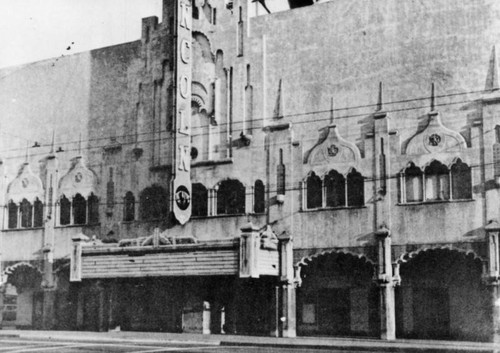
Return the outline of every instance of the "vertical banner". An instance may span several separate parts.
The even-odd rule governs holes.
[[[190,158],[191,146],[190,136],[191,112],[191,95],[192,65],[191,50],[192,36],[191,31],[192,17],[192,11],[191,0],[177,0],[176,19],[176,27],[177,35],[175,40],[176,50],[176,96],[175,105],[176,113],[175,152],[174,171],[175,175],[173,183],[174,200],[173,205],[174,214],[176,218],[181,224],[185,224],[189,219],[191,215],[191,191],[190,168],[191,156]]]
[[[70,256],[70,281],[73,282],[77,281],[81,281],[82,263],[81,265],[82,259],[81,257],[82,253],[82,245],[81,241],[74,241],[72,246],[72,250]]]

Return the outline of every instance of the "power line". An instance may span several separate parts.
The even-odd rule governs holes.
[[[153,131],[127,135],[114,135],[103,137],[94,138],[80,141],[87,143],[95,141],[117,139],[121,138],[134,137],[138,135],[147,135],[165,133],[173,133],[173,131],[167,130],[162,130],[154,132]],[[147,140],[128,142],[120,142],[121,145],[128,145],[144,143],[174,140],[176,137],[170,137],[166,137],[161,139],[155,138]],[[418,106],[416,107],[411,107],[388,110],[384,110],[384,112],[389,113],[401,112],[428,108],[428,106]],[[287,115],[284,117],[302,116],[316,114],[329,113],[331,110],[319,110],[304,113]],[[476,98],[469,100],[464,100],[456,102],[443,103],[434,105],[439,107],[475,102]],[[363,113],[340,116],[341,117],[335,117],[336,120],[353,118],[366,116],[368,114],[372,114],[375,112],[370,112],[368,113]],[[322,118],[304,121],[292,122],[294,124],[306,124],[325,121],[330,119],[330,117]],[[57,145],[69,145],[78,143],[79,141],[68,141],[64,142],[58,142]],[[0,153],[19,151],[25,150],[23,148],[16,148],[12,149],[0,151]],[[98,146],[88,146],[83,149],[87,150],[106,147],[108,144],[104,145]],[[191,134],[191,138],[210,135],[210,133],[203,133]],[[401,101],[399,102],[419,101],[425,98],[415,98],[417,99]],[[460,93],[460,95],[472,93],[485,92],[483,91],[473,91],[466,93]],[[356,108],[350,107],[348,108],[338,108],[338,110],[351,110]],[[22,156],[11,156],[4,159],[12,159],[19,158]],[[264,127],[252,127],[251,130],[260,130]],[[45,144],[40,147],[47,147],[51,144]],[[236,124],[244,124],[245,122],[240,121]],[[366,105],[360,107],[375,106],[373,105]],[[265,120],[267,119],[257,119],[252,121]],[[46,155],[46,153],[42,154],[41,153],[37,155]],[[283,121],[284,118],[279,120],[279,121]],[[459,95],[458,93],[452,95]]]
[[[390,174],[384,177],[368,177],[364,176],[363,179],[364,183],[368,182],[373,183],[379,181],[387,181],[397,179],[399,180],[402,176],[402,171],[394,174]],[[286,184],[285,191],[286,192],[302,191],[306,186],[304,185],[307,180],[307,178],[300,181]],[[277,184],[269,183],[269,186],[273,186],[266,192],[268,192],[273,194],[278,192]],[[254,195],[253,188],[254,187],[250,186],[245,188],[245,196],[250,196]],[[484,168],[488,170],[494,169],[496,163],[485,163]],[[483,165],[479,164],[474,165],[469,166],[472,172],[472,169],[481,168]],[[107,206],[111,205],[106,201],[97,203],[97,205],[102,206]],[[113,201],[112,205],[123,205],[127,202]],[[173,195],[169,195],[167,201],[171,202],[175,201]],[[51,207],[57,204],[44,204],[44,207]],[[217,196],[207,196],[208,199],[213,199]],[[424,178],[426,172],[422,172],[422,181]],[[141,194],[145,190],[149,188],[148,187],[144,189],[138,194]],[[0,207],[5,207],[9,204],[0,205]],[[213,188],[207,188],[207,191],[211,189]],[[257,181],[261,179],[256,178]],[[471,189],[473,186],[471,182]],[[434,174],[428,174],[431,175],[436,175]],[[235,179],[229,179],[232,180],[237,180]],[[448,171],[451,173],[451,170]],[[221,180],[222,183],[224,180]],[[61,196],[65,194],[61,194]]]

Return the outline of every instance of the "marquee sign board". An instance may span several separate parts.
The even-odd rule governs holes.
[[[191,96],[192,64],[191,54],[192,32],[192,7],[191,0],[177,0],[176,17],[176,28],[177,34],[175,42],[176,48],[176,84],[175,115],[176,119],[175,146],[175,154],[173,190],[174,195],[173,199],[173,209],[175,217],[181,224],[185,224],[189,219],[191,215],[191,191],[190,168],[191,156],[190,158],[191,143],[190,138],[191,128],[190,124],[191,116]]]

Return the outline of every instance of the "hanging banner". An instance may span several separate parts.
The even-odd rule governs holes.
[[[176,111],[175,154],[173,190],[174,194],[173,201],[173,208],[175,217],[181,224],[185,224],[189,219],[191,215],[191,189],[190,168],[191,156],[190,158],[191,147],[190,132],[191,128],[190,124],[191,120],[191,93],[192,67],[191,50],[192,36],[191,32],[192,26],[192,9],[191,0],[177,0],[176,19],[176,29],[177,33],[176,40],[176,94],[175,107]]]
[[[82,261],[82,246],[81,241],[75,241],[77,242],[73,242],[72,249],[70,256],[70,281],[73,282],[77,281],[81,281],[82,265],[81,267]]]

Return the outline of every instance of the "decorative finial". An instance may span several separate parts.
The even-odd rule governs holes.
[[[331,97],[331,101],[330,114],[330,125],[333,125],[334,123],[334,106],[333,97]]]
[[[283,118],[283,102],[282,83],[282,78],[281,80],[280,78],[279,83],[277,98],[274,113],[274,118],[276,119]]]
[[[53,129],[52,135],[51,146],[50,150],[50,154],[53,154],[54,153],[55,141],[55,129]]]
[[[490,58],[487,76],[486,78],[485,91],[489,91],[489,92],[497,90],[500,88],[498,76],[497,58],[496,54],[496,50],[495,46],[493,46]]]
[[[383,104],[382,91],[382,82],[379,82],[378,98],[377,103],[376,111],[382,111]]]
[[[431,111],[434,111],[435,109],[435,87],[433,82],[431,85],[431,98],[430,107]]]
[[[28,164],[29,162],[29,141],[27,141],[26,146],[25,164]]]

